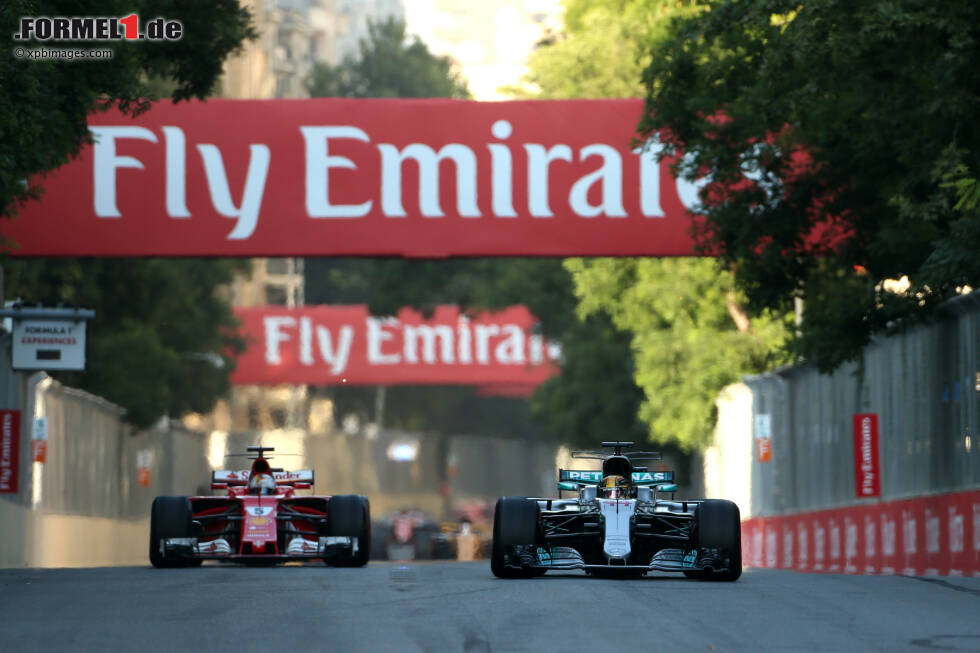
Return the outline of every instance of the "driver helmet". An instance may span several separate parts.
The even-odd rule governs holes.
[[[618,475],[608,475],[601,480],[599,488],[599,493],[602,498],[619,499],[629,497],[631,488],[629,481],[625,477]]]
[[[248,485],[248,493],[254,495],[274,495],[278,494],[278,488],[275,479],[269,474],[263,473],[259,473],[253,475],[250,479]]]

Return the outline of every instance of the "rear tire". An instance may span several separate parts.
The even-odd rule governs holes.
[[[540,509],[536,501],[520,497],[503,497],[497,501],[494,515],[493,534],[491,557],[491,571],[497,578],[527,578],[543,575],[545,569],[515,569],[505,565],[504,558],[508,547],[536,545],[540,542],[539,531]]]
[[[161,544],[164,539],[190,537],[191,513],[190,503],[187,497],[179,496],[161,496],[154,500],[151,509],[149,556],[151,564],[158,568],[172,568],[196,566],[201,564],[202,560],[173,559],[165,557],[161,552]]]
[[[328,533],[332,536],[358,537],[358,551],[351,559],[324,561],[328,564],[340,567],[363,567],[368,563],[371,551],[371,528],[369,503],[366,497],[359,495],[338,495],[330,498],[328,505]]]
[[[705,547],[720,549],[729,559],[729,568],[724,571],[707,572],[699,571],[684,571],[685,575],[691,578],[700,578],[705,580],[730,582],[738,579],[742,573],[740,514],[737,505],[728,500],[704,500],[697,508],[695,514],[698,548]]]

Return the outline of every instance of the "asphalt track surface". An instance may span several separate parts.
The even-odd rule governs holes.
[[[924,578],[806,574],[774,570],[748,570],[736,584],[693,581],[666,574],[635,580],[597,579],[577,573],[550,574],[534,580],[497,580],[485,563],[372,563],[364,569],[341,569],[316,566],[261,568],[209,565],[194,569],[113,568],[0,570],[0,650],[13,651],[385,651],[868,651],[980,650],[980,578]]]

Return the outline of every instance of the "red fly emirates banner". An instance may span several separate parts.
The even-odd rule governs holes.
[[[95,144],[84,148],[77,159],[37,181],[47,189],[42,200],[24,206],[20,220],[3,225],[3,235],[15,243],[19,255],[170,256],[317,256],[354,255],[427,257],[517,255],[692,255],[687,208],[697,203],[696,185],[672,178],[666,163],[655,162],[656,147],[640,149],[632,142],[643,105],[642,100],[588,100],[481,102],[438,99],[353,100],[332,98],[304,100],[215,100],[174,104],[163,101],[133,120],[114,111],[93,114],[88,121]]]
[[[417,311],[402,309],[396,318],[371,317],[366,306],[309,306],[300,308],[268,307],[234,309],[246,332],[249,347],[239,359],[231,381],[236,384],[384,385],[413,384],[457,384],[487,386],[489,394],[514,395],[528,394],[537,385],[557,373],[558,348],[531,331],[537,321],[523,305],[496,312],[465,316],[454,306],[439,306],[429,320]]]

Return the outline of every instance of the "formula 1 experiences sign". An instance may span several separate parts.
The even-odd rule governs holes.
[[[530,390],[557,373],[558,348],[533,332],[536,320],[524,306],[514,306],[497,312],[463,315],[456,306],[438,306],[429,319],[417,311],[402,309],[396,318],[371,317],[365,305],[348,306],[264,307],[234,309],[242,324],[249,347],[239,358],[231,379],[233,384],[387,385],[410,384],[458,384],[511,389],[517,387]]]
[[[642,100],[586,100],[481,102],[441,99],[323,99],[301,100],[216,100],[158,104],[134,119],[113,110],[88,117],[93,141],[70,163],[38,180],[46,194],[22,209],[20,219],[4,225],[3,235],[15,243],[13,254],[35,256],[312,256],[355,255],[427,257],[505,255],[693,255],[687,208],[697,205],[697,185],[672,178],[667,162],[655,162],[656,147],[638,148],[633,137],[643,106]]]

